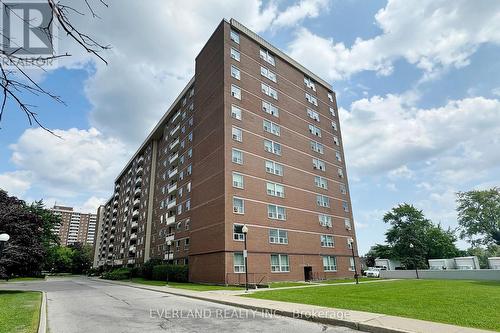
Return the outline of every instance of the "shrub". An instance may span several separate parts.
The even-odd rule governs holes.
[[[114,270],[103,273],[102,277],[103,279],[114,280],[123,280],[130,279],[131,277],[131,269],[129,268],[117,268],[119,269],[114,269]]]
[[[142,277],[146,278],[147,279],[152,279],[153,277],[153,267],[159,265],[160,265],[164,262],[160,259],[149,259],[142,267]]]
[[[152,274],[152,279],[155,280],[167,281],[167,272],[168,274],[168,280],[175,282],[188,282],[188,265],[157,265],[153,267]]]

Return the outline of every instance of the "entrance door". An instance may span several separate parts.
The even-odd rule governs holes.
[[[304,277],[305,281],[311,281],[312,279],[312,267],[310,266],[305,266],[304,269]]]

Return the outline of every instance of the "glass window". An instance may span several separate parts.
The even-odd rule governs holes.
[[[261,65],[261,75],[265,77],[274,82],[277,82],[277,78],[275,73],[274,73],[266,67],[262,67]]]
[[[313,80],[308,77],[304,77],[304,83],[306,86],[314,91],[316,91],[315,84]]]
[[[333,121],[331,122],[333,130],[336,131],[337,131],[337,125],[335,121]]]
[[[231,95],[235,98],[239,100],[241,100],[241,90],[238,86],[234,85],[231,85]]]
[[[241,43],[240,42],[240,38],[239,33],[234,30],[231,29],[230,34],[230,39],[237,44]]]
[[[281,146],[279,143],[269,140],[264,140],[264,144],[265,150],[276,155],[281,155]]]
[[[326,169],[326,165],[324,161],[317,159],[313,159],[313,168],[321,171],[325,171]]]
[[[335,145],[339,146],[339,141],[338,137],[334,136],[333,140]]]
[[[241,120],[242,118],[242,113],[241,109],[234,105],[232,105],[231,108],[231,116],[236,119]]]
[[[236,213],[240,214],[244,214],[244,200],[240,198],[233,197],[233,212]]]
[[[328,93],[328,98],[330,102],[333,102],[333,95],[330,93]]]
[[[241,129],[236,127],[232,127],[232,136],[233,140],[240,142],[242,142],[242,131]]]
[[[343,178],[344,174],[343,176],[343,170],[340,168],[338,168],[338,176],[339,178]]]
[[[265,162],[266,172],[280,176],[284,175],[283,174],[283,166],[280,164],[272,161],[266,160]]]
[[[279,184],[268,182],[266,185],[267,194],[269,195],[283,198],[284,196],[284,186]]]
[[[236,66],[232,65],[231,68],[231,76],[236,79],[239,80],[240,80],[240,71]]]
[[[350,271],[354,271],[355,269],[354,259],[351,257],[349,257],[349,269]]]
[[[332,217],[327,215],[319,214],[321,215],[318,215],[319,222],[321,226],[328,227],[332,227]]]
[[[233,227],[233,240],[238,241],[244,241],[244,235],[242,230],[243,226],[243,225],[238,224],[234,224]]]
[[[323,144],[320,143],[315,141],[311,141],[310,143],[311,147],[312,150],[318,153],[323,154],[324,154],[324,148]]]
[[[319,176],[315,176],[314,180],[316,187],[322,188],[323,189],[327,189],[328,187],[328,182],[326,178]]]
[[[347,230],[351,230],[352,229],[351,227],[351,223],[349,219],[344,219],[344,223],[345,227]]]
[[[333,236],[331,235],[321,235],[321,247],[334,247],[334,243]]]
[[[232,149],[232,162],[235,163],[239,164],[243,164],[243,152],[236,149]]]
[[[285,220],[286,220],[286,212],[285,207],[274,205],[268,205],[268,216],[270,219]]]
[[[280,126],[270,121],[266,120],[264,120],[263,123],[263,127],[265,131],[271,133],[275,135],[280,136]]]
[[[266,101],[262,101],[262,109],[263,111],[276,117],[279,117],[279,112],[277,107],[270,103]]]
[[[273,55],[266,50],[261,48],[260,51],[259,56],[260,54],[260,58],[264,59],[265,61],[274,66],[275,64],[275,60]]]
[[[345,195],[347,192],[345,184],[341,184],[339,185],[340,191],[340,193]]]
[[[266,84],[262,83],[261,84],[261,91],[265,94],[277,100],[278,98],[278,94],[276,90],[270,86]]]
[[[330,114],[333,116],[331,117],[335,117],[336,113],[335,115],[335,110],[331,107],[329,108]]]
[[[328,197],[321,195],[317,195],[316,201],[318,206],[327,208],[330,207],[330,202]]]
[[[323,256],[323,267],[325,272],[332,272],[337,270],[336,259],[336,257],[332,256]]]
[[[237,61],[240,61],[240,52],[237,50],[233,48],[231,48],[230,54],[231,58]]]
[[[232,177],[233,183],[233,187],[243,189],[244,187],[243,175],[242,175],[238,173],[234,173],[233,171]]]
[[[233,254],[233,258],[234,270],[235,273],[244,273],[245,271],[245,265],[243,253],[239,252]]]
[[[349,207],[347,202],[342,202],[342,204],[344,212],[349,212]]]
[[[273,244],[288,244],[288,235],[286,230],[276,229],[269,229],[269,242]]]
[[[308,126],[309,128],[309,132],[314,135],[320,137],[322,136],[321,131],[319,128],[313,125],[309,124]]]
[[[316,106],[318,106],[318,103],[316,97],[311,95],[307,93],[305,93],[306,100],[310,103]]]
[[[282,254],[272,254],[271,257],[271,271],[274,272],[289,272],[289,262],[288,255]]]
[[[307,113],[309,117],[310,118],[318,122],[320,122],[319,113],[310,109],[307,109]]]

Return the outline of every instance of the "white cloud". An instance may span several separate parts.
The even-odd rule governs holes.
[[[500,144],[500,100],[479,97],[450,101],[440,108],[420,109],[415,107],[412,102],[407,102],[405,95],[386,95],[385,97],[375,96],[369,99],[362,99],[352,103],[349,111],[341,109],[346,154],[351,173],[359,177],[389,172],[389,177],[401,176],[410,177],[416,172],[428,172],[443,182],[458,183],[483,177],[500,163],[500,155],[497,151]]]
[[[0,189],[7,191],[10,196],[14,196],[19,197],[23,196],[26,192],[31,186],[31,175],[29,171],[15,171],[13,172],[6,172],[0,175]]]
[[[97,210],[99,206],[104,204],[109,198],[92,196],[86,200],[81,207],[76,207],[75,210],[79,212],[96,214]]]
[[[65,131],[61,130],[53,131],[63,139],[53,136],[41,129],[27,129],[16,142],[9,147],[13,150],[11,160],[18,168],[20,173],[30,175],[32,185],[42,189],[44,194],[59,197],[71,197],[86,192],[107,193],[113,185],[111,180],[114,179],[130,153],[125,148],[123,144],[114,139],[104,137],[100,132],[93,128],[86,130],[70,129]]]
[[[451,67],[462,67],[468,65],[470,57],[482,43],[500,43],[500,1],[473,2],[465,0],[449,1],[426,0],[422,1],[389,0],[386,6],[375,15],[376,23],[383,33],[373,38],[365,40],[358,38],[350,48],[341,42],[336,42],[331,38],[324,38],[316,35],[305,29],[299,30],[295,38],[288,47],[292,56],[326,78],[337,80],[348,77],[352,74],[366,70],[373,71],[386,76],[394,71],[392,65],[395,60],[402,58],[426,72],[425,78],[432,78],[443,69]]]
[[[320,15],[321,12],[328,10],[329,6],[329,0],[301,0],[301,1],[289,7],[284,11],[278,14],[276,18],[273,20],[272,25],[274,27],[284,27],[296,25],[306,18],[314,18]]]
[[[414,176],[414,172],[405,165],[403,165],[399,167],[390,171],[389,170],[388,176],[389,178],[394,179],[399,179],[403,178],[406,179],[410,179]]]

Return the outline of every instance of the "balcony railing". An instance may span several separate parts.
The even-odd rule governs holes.
[[[165,240],[165,242],[170,241],[168,240],[172,241],[174,240],[175,234],[173,233],[166,235]]]
[[[144,157],[142,156],[140,157],[139,158],[137,161],[138,164],[142,164],[144,160]]]
[[[139,188],[135,189],[134,193],[134,197],[140,196],[141,192],[141,190],[142,189]]]
[[[169,171],[168,175],[170,179],[171,178],[174,177],[176,174],[177,176],[178,170],[177,168],[174,169]]]
[[[177,183],[172,183],[174,184],[169,184],[167,190],[168,188],[168,194],[172,193],[173,191],[177,190]]]
[[[166,220],[166,224],[167,226],[172,224],[175,223],[176,219],[176,216],[174,215],[172,216],[167,218]]]
[[[180,141],[178,137],[177,139],[170,144],[169,147],[170,150],[174,149],[179,143]]]
[[[178,158],[179,156],[178,152],[174,153],[176,154],[170,155],[169,159],[169,163],[171,164],[175,162]]]
[[[135,199],[133,202],[133,206],[136,207],[138,207],[140,204],[140,199]]]
[[[178,131],[180,128],[180,124],[177,125],[177,126],[173,128],[170,132],[170,136],[174,136]]]
[[[178,119],[181,114],[181,113],[179,110],[172,118],[171,123],[175,123]]]
[[[136,233],[132,233],[130,236],[130,240],[136,240],[137,238],[137,234]]]
[[[176,205],[176,199],[172,199],[174,200],[169,201],[167,205],[167,209],[170,209]]]
[[[142,175],[143,171],[143,167],[141,166],[140,166],[136,169],[136,173]]]
[[[136,222],[132,222],[131,227],[132,229],[136,229],[138,227],[138,223]]]

